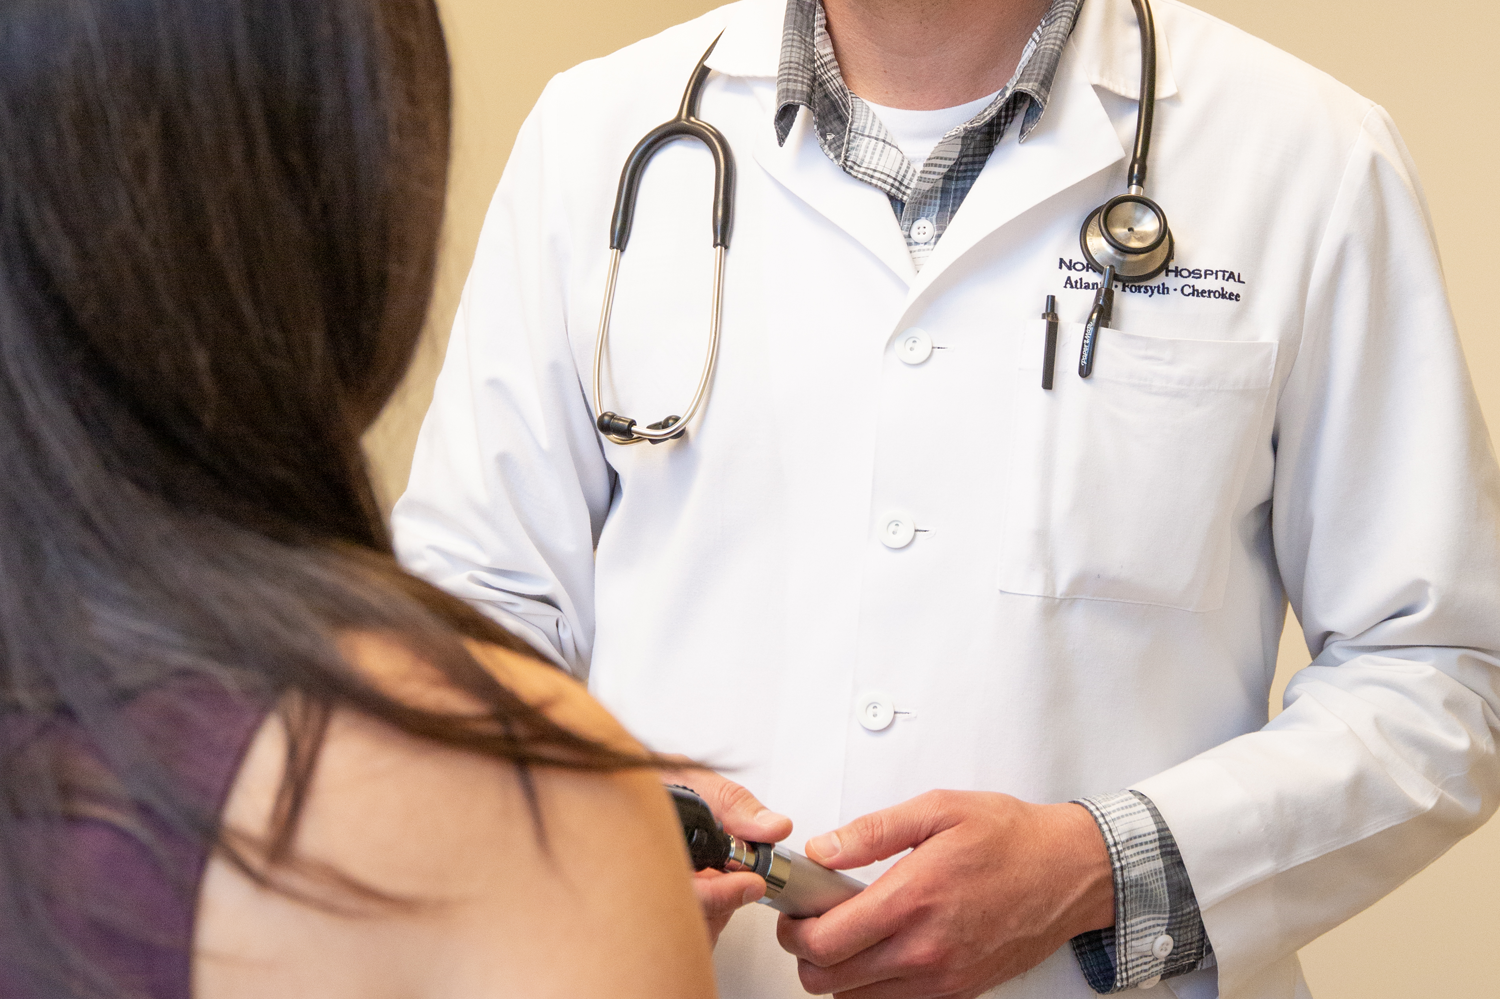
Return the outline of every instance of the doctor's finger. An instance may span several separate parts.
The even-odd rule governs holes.
[[[887,940],[831,967],[821,967],[802,958],[798,962],[799,979],[805,990],[813,995],[861,996],[871,992],[908,999],[921,999],[943,995],[938,982],[929,979],[904,978],[897,954],[901,946],[894,940]]]
[[[782,914],[777,925],[778,943],[789,953],[820,968],[832,968],[869,952],[898,932],[907,918],[906,908],[880,879],[860,894],[817,918],[795,919]]]
[[[764,895],[765,884],[756,874],[745,872],[727,874],[710,870],[697,873],[692,881],[712,942],[716,943],[720,934],[738,909],[759,899]]]
[[[823,866],[841,870],[860,867],[879,861],[916,846],[955,823],[946,792],[932,791],[894,806],[864,815],[833,831],[809,839],[806,845],[806,855]]]
[[[730,914],[747,904],[757,901],[765,894],[765,882],[758,876],[749,872],[723,873],[714,871],[705,871],[696,873],[692,885],[706,917],[713,918]]]
[[[970,974],[961,969],[946,968],[929,956],[934,946],[905,936],[889,939],[835,966],[822,968],[802,959],[798,963],[799,979],[807,992],[819,995],[831,994],[840,999],[973,999],[986,991],[986,984],[975,985]]]
[[[983,988],[971,988],[954,991],[947,988],[947,984],[943,979],[895,977],[875,982],[868,985],[833,992],[835,999],[977,999],[989,990]]]
[[[767,808],[746,788],[712,771],[704,769],[692,769],[666,773],[667,781],[690,788],[703,798],[726,831],[742,840],[754,842],[778,842],[790,834],[793,826],[790,819]]]

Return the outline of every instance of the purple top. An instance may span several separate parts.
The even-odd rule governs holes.
[[[67,818],[53,844],[56,883],[61,892],[52,909],[68,941],[115,984],[115,993],[162,999],[190,999],[192,947],[198,893],[209,851],[196,837],[172,829],[146,808],[138,808],[135,816]],[[120,713],[124,724],[169,768],[178,788],[204,815],[219,816],[249,743],[269,710],[265,705],[199,678],[177,679],[134,698]],[[108,771],[108,763],[78,723],[66,718],[44,721],[29,719],[0,722],[0,743],[11,753],[38,739],[64,750],[72,767]],[[21,986],[12,962],[0,963],[0,996],[4,999],[46,999],[35,987]],[[153,850],[129,829],[150,829],[157,848]]]

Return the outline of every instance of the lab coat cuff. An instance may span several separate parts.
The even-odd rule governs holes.
[[[1090,812],[1104,837],[1113,868],[1115,892],[1115,926],[1081,935],[1072,941],[1075,956],[1092,990],[1103,995],[1151,985],[1201,968],[1211,953],[1199,908],[1173,835],[1148,797],[1137,792],[1123,791],[1076,801]]]

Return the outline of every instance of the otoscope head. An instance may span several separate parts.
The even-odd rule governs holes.
[[[668,789],[676,806],[695,870],[711,869],[754,872],[766,882],[766,892],[761,902],[797,918],[819,915],[863,890],[864,884],[844,874],[823,868],[802,855],[770,843],[750,843],[742,841],[725,832],[703,799],[689,788],[669,784]]]
[[[671,784],[668,788],[680,818],[694,870],[724,869],[730,858],[733,838],[726,834],[706,803],[692,789]]]

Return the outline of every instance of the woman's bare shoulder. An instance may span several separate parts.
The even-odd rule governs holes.
[[[468,641],[469,651],[497,680],[554,721],[584,736],[628,752],[639,752],[641,747],[603,707],[589,695],[585,687],[569,674],[539,658],[490,644]],[[392,694],[433,708],[461,710],[471,703],[443,682],[442,677],[404,644],[388,636],[367,632],[348,633],[341,642],[346,656]]]
[[[375,997],[579,995],[709,997],[713,990],[705,932],[690,887],[680,830],[654,775],[643,771],[591,774],[532,767],[528,780],[538,812],[532,813],[527,779],[512,765],[412,737],[350,710],[332,718],[296,843],[296,855],[311,869],[310,892],[349,911],[338,913],[264,889],[220,858],[212,862],[201,891],[195,983],[198,999],[233,999],[288,994]],[[619,726],[567,675],[507,651],[483,647],[474,651],[505,685],[578,733],[635,749]],[[286,733],[274,715],[256,737],[225,808],[226,826],[256,836],[268,829],[285,757]],[[351,658],[388,679],[421,667],[398,643],[360,641],[349,649]],[[371,904],[316,879],[318,864],[406,905]]]

